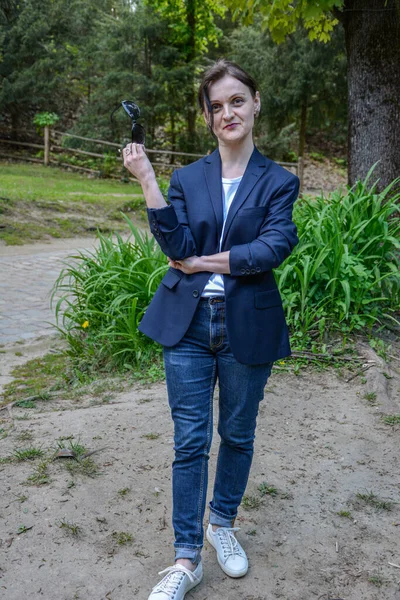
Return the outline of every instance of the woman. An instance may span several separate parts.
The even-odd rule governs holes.
[[[217,378],[219,383],[219,415],[218,432],[221,438],[207,535],[222,570],[231,577],[242,577],[248,570],[247,556],[235,536],[234,522],[247,484],[251,464],[258,407],[274,361],[290,354],[288,335],[280,297],[272,272],[291,252],[298,240],[292,218],[292,207],[298,193],[298,178],[260,154],[253,144],[253,126],[260,109],[260,96],[253,78],[235,64],[221,59],[205,72],[199,91],[199,102],[207,125],[218,141],[218,149],[208,156],[175,172],[171,178],[168,205],[159,190],[153,170],[141,145],[129,144],[124,151],[124,164],[140,181],[146,201],[151,231],[169,260],[170,267],[156,293],[140,325],[141,331],[163,345],[168,395],[174,425],[175,459],[173,463],[173,524],[175,536],[175,564],[161,572],[166,575],[153,589],[148,600],[181,600],[202,578],[203,519],[207,492],[207,464],[212,436],[212,399]]]

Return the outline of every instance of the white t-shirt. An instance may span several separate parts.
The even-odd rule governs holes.
[[[223,226],[219,243],[219,249],[221,252],[221,246],[227,215],[240,183],[242,179],[242,177],[232,179],[222,178],[223,194],[223,218],[224,216]],[[202,297],[219,296],[224,296],[224,286],[223,275],[219,274],[213,274],[208,281],[202,293]]]

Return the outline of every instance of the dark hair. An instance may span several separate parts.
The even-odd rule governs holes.
[[[204,72],[198,93],[198,99],[201,110],[205,113],[208,112],[210,119],[209,127],[212,133],[213,125],[213,114],[211,109],[211,105],[208,92],[211,85],[224,77],[224,76],[229,75],[240,81],[249,88],[252,96],[255,97],[257,89],[257,84],[252,76],[235,63],[222,58],[220,58]]]

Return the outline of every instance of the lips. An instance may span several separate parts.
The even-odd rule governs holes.
[[[231,123],[224,127],[224,129],[232,129],[239,125],[239,123]]]

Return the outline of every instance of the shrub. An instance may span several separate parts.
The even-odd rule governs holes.
[[[166,259],[153,238],[137,230],[129,219],[124,215],[130,229],[131,235],[125,242],[118,234],[107,237],[98,233],[99,246],[91,252],[83,252],[71,257],[57,280],[53,290],[52,302],[58,297],[55,308],[60,331],[68,342],[70,355],[101,368],[106,365],[130,367],[154,354],[155,345],[138,331],[137,326],[153,295],[168,267]]]
[[[303,346],[313,337],[335,330],[348,333],[392,320],[396,322],[395,313],[400,303],[400,254],[398,201],[400,193],[392,194],[397,180],[380,193],[376,192],[376,184],[369,184],[372,168],[366,179],[349,189],[335,191],[327,197],[303,198],[296,203],[294,217],[299,233],[299,243],[290,257],[275,272],[282,295],[286,314],[295,342]],[[62,295],[56,302],[56,313],[60,325],[59,329],[68,341],[70,355],[99,367],[111,364],[120,367],[129,367],[150,359],[160,349],[138,331],[137,326],[152,297],[168,267],[166,259],[154,239],[138,231],[124,214],[131,233],[126,242],[120,236],[106,237],[98,233],[99,247],[91,253],[83,252],[71,258],[57,280],[52,297]]]
[[[393,194],[392,190],[399,180],[394,181],[380,193],[376,192],[377,182],[369,185],[372,168],[365,180],[357,182],[354,188],[332,192],[328,197],[302,198],[296,204],[294,214],[300,241],[291,256],[275,271],[289,322],[293,330],[300,336],[316,330],[322,333],[327,330],[338,329],[349,332],[370,327],[375,323],[384,323],[387,319],[395,320],[394,311],[398,310],[400,297],[400,270],[399,241],[400,221],[398,210],[399,193]]]

